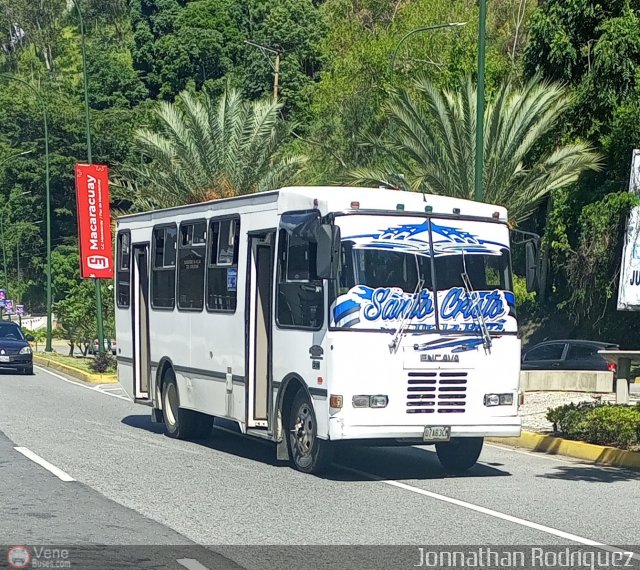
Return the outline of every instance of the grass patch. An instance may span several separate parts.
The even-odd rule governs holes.
[[[70,366],[90,374],[97,374],[91,367],[91,365],[95,359],[88,357],[63,355],[53,352],[51,353],[36,353],[39,357]],[[116,372],[115,365],[106,371],[105,374],[112,374]]]

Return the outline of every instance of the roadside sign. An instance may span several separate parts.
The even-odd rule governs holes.
[[[5,313],[8,315],[13,315],[14,313],[14,304],[13,300],[11,300],[7,299],[6,301],[5,299]]]
[[[6,297],[6,292],[4,289],[0,289],[0,308],[4,308],[5,307]]]
[[[20,305],[20,304],[16,306],[16,314],[20,316],[24,316],[25,312],[24,311],[24,305]]]
[[[78,228],[81,263],[81,274],[82,278],[113,279],[113,263],[110,210],[108,170],[106,165],[86,164],[75,164],[77,212],[78,216]]]

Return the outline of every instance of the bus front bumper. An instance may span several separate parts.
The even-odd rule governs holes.
[[[361,425],[352,425],[345,423],[342,418],[334,417],[329,420],[329,439],[334,441],[343,440],[366,440],[370,439],[381,440],[407,440],[407,443],[415,442],[423,439],[425,425],[395,425],[383,426]],[[449,426],[451,437],[516,437],[521,435],[521,421],[519,417],[508,416],[492,418],[490,423],[458,424],[448,424],[444,421],[440,424],[428,424],[429,426],[436,425]]]

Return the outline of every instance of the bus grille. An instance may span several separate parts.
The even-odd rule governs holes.
[[[467,381],[467,372],[449,371],[425,371],[423,372],[410,372],[408,379],[406,413],[411,414],[437,413],[441,414],[450,413],[464,413],[466,401]]]

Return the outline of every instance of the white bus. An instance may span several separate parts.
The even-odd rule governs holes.
[[[269,192],[121,217],[117,225],[116,308],[118,380],[133,400],[151,407],[153,420],[163,423],[168,437],[199,438],[209,435],[215,417],[245,434],[276,441],[275,454],[303,472],[316,472],[329,465],[334,447],[341,442],[381,445],[435,444],[440,462],[447,471],[461,472],[476,464],[485,436],[518,436],[521,429],[518,408],[520,353],[512,280],[507,212],[501,207],[444,197],[374,188],[326,187],[293,187]]]

